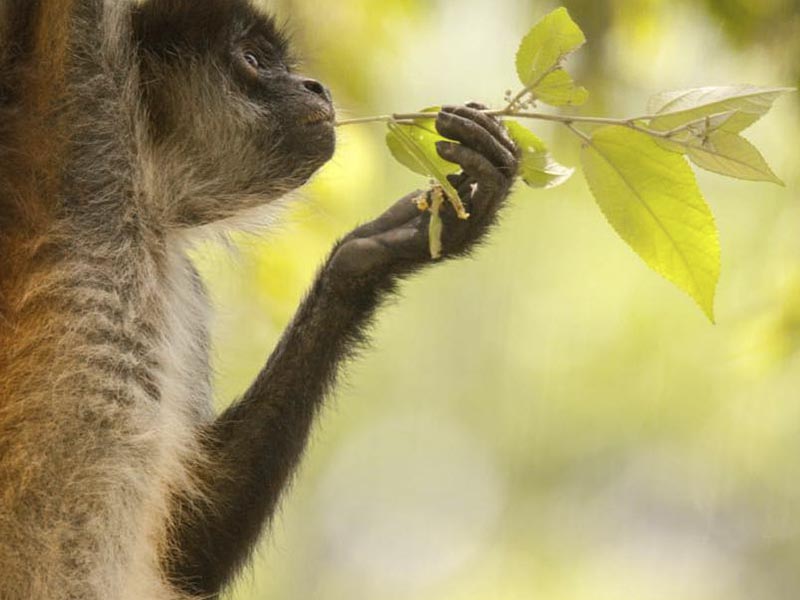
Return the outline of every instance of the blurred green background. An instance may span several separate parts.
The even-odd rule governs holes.
[[[697,174],[722,231],[723,271],[717,302],[718,325],[711,326],[691,300],[649,270],[613,233],[591,198],[580,174],[564,187],[543,193],[519,187],[492,243],[472,260],[436,268],[402,286],[402,298],[381,312],[371,351],[350,367],[315,432],[306,461],[257,559],[230,598],[237,600],[628,600],[796,600],[800,595],[800,209],[796,196],[800,181],[800,104],[796,95],[781,99],[774,110],[748,133],[787,184],[786,188]],[[276,0],[269,6],[288,22],[309,72],[331,85],[342,116],[363,116],[477,99],[499,107],[506,89],[517,85],[512,61],[518,42],[535,21],[558,5],[527,0]],[[800,2],[796,0],[572,0],[564,3],[590,39],[569,68],[593,94],[583,113],[625,117],[641,113],[650,94],[658,91],[721,84],[796,85],[800,77]],[[426,184],[389,159],[380,124],[341,129],[338,154],[268,235],[236,237],[236,252],[209,245],[197,254],[218,306],[215,355],[221,406],[242,392],[262,364],[334,240],[408,191]],[[578,145],[568,131],[534,123],[561,163],[578,165]]]

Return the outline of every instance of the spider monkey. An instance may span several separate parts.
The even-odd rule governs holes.
[[[328,88],[295,72],[290,45],[275,21],[245,0],[0,0],[0,599],[5,600],[166,600],[214,598],[236,577],[268,523],[300,460],[313,422],[341,364],[364,340],[373,315],[402,279],[432,264],[427,237],[429,218],[413,202],[419,191],[401,199],[376,219],[357,228],[335,245],[277,346],[246,394],[220,415],[212,413],[206,294],[185,250],[204,231],[266,206],[305,183],[335,152],[334,109]],[[440,156],[462,168],[451,179],[472,216],[461,221],[449,207],[444,213],[444,259],[467,255],[486,235],[511,188],[518,161],[516,148],[501,125],[474,105],[445,107],[436,119]]]

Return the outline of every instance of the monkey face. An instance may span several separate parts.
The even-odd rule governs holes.
[[[289,59],[262,34],[250,31],[240,40],[234,43],[231,52],[231,69],[239,88],[247,99],[263,112],[263,121],[261,125],[269,130],[263,139],[266,153],[276,152],[295,164],[286,165],[293,174],[286,173],[290,179],[296,178],[302,183],[317,168],[332,156],[335,144],[334,127],[335,113],[330,93],[323,84],[292,72]]]
[[[135,45],[140,67],[139,83],[142,129],[140,154],[158,182],[150,193],[160,194],[179,225],[194,226],[228,218],[281,196],[306,182],[311,175],[330,159],[335,149],[334,109],[330,94],[320,82],[295,74],[288,41],[272,19],[254,10],[246,0],[149,0],[134,12]]]

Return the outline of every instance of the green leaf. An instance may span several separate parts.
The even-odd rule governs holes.
[[[708,87],[679,91],[666,92],[655,96],[648,102],[648,111],[655,116],[649,123],[650,128],[661,131],[669,131],[704,118],[729,112],[734,112],[720,128],[731,133],[739,133],[754,123],[767,113],[777,98],[783,94],[792,91],[792,88],[766,88],[744,85],[742,86]]]
[[[460,218],[467,218],[468,216],[459,197],[458,193],[446,177],[447,175],[459,172],[460,166],[442,159],[439,155],[435,146],[436,142],[446,139],[435,131],[432,120],[424,119],[419,119],[410,124],[403,124],[392,122],[388,123],[386,142],[392,154],[399,162],[413,171],[422,175],[433,178],[441,185]],[[426,112],[439,109],[427,109]]]
[[[391,123],[387,135],[386,142],[393,156],[402,164],[416,173],[429,177],[435,176],[434,171],[445,175],[458,172],[458,166],[441,158],[436,150],[436,142],[446,140],[435,130],[434,118],[414,120],[413,124],[405,124]],[[438,112],[438,107],[434,109],[427,109],[420,112]],[[413,141],[413,145],[409,147],[406,137]]]
[[[519,148],[521,153],[520,167],[519,174],[529,187],[549,189],[560,185],[567,181],[574,173],[574,169],[563,166],[555,161],[540,138],[518,122],[504,120],[504,124],[512,138]]]
[[[719,129],[704,138],[691,137],[685,141],[673,142],[684,153],[699,167],[715,173],[743,180],[772,182],[781,185],[785,185],[775,174],[757,148],[745,138],[737,134]]]
[[[552,12],[539,21],[524,38],[517,53],[516,60],[517,71],[521,82],[527,88],[532,88],[542,81],[545,76],[557,69],[568,55],[578,49],[585,43],[586,39],[580,28],[571,18],[567,10],[562,7]]]
[[[625,127],[611,126],[596,130],[582,152],[584,171],[590,187],[602,211],[614,229],[640,256],[649,266],[694,298],[710,320],[714,320],[714,297],[720,270],[720,247],[714,219],[698,188],[694,174],[683,157],[663,149],[648,135]]]
[[[541,82],[539,83],[531,90],[537,99],[552,106],[578,106],[583,104],[588,100],[589,94],[585,88],[575,84],[572,78],[567,72],[562,69],[557,69],[542,78]]]

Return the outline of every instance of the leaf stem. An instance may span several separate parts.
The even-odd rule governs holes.
[[[573,123],[569,122],[564,122],[564,125],[571,131],[580,138],[581,138],[584,143],[589,144],[591,143],[591,137],[584,132],[576,128]]]
[[[513,97],[504,110],[512,113],[519,110],[522,99],[529,94],[533,95],[533,91],[548,75],[561,68],[561,59],[552,66],[543,73],[533,82],[528,85],[520,91]],[[531,98],[535,101],[535,96]]]
[[[511,111],[515,110],[520,102],[524,97],[526,95],[532,92],[534,85],[532,85],[527,87],[520,91],[517,95],[512,98],[504,110]]]

